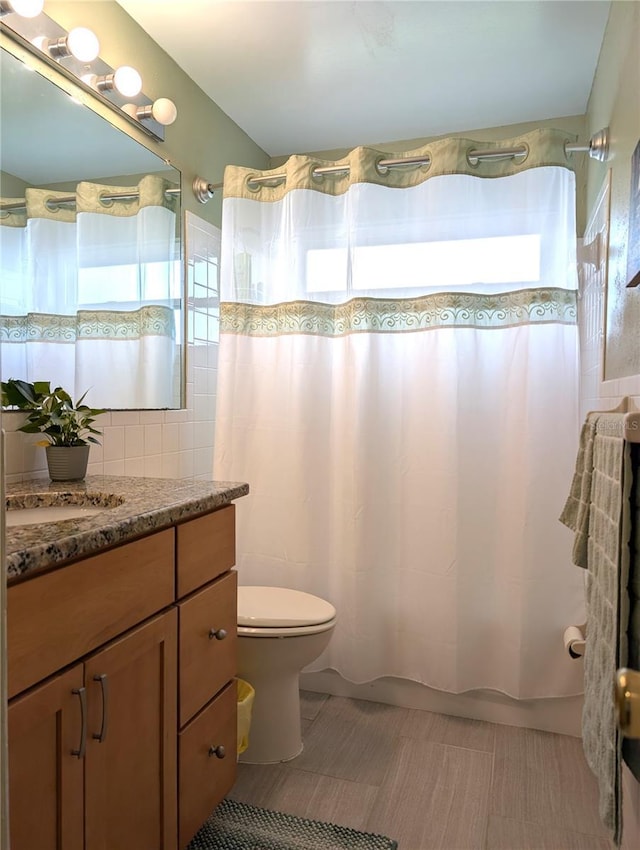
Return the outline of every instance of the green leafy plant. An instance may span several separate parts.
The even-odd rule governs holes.
[[[61,386],[51,390],[50,382],[39,382],[31,383],[16,379],[10,379],[6,382],[1,382],[2,405],[18,408],[28,413],[26,420],[19,430],[28,433],[43,433],[46,438],[36,444],[46,446],[61,446],[65,447],[82,446],[99,442],[93,435],[100,436],[101,432],[92,426],[96,416],[106,411],[91,408],[83,403],[86,393],[75,403],[67,392]]]

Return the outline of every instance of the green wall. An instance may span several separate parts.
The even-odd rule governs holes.
[[[631,157],[640,140],[640,2],[613,2],[588,107],[587,120],[590,134],[608,126],[610,130],[610,156],[605,164],[590,159],[587,184],[588,210],[592,209],[603,182],[610,172],[611,183],[610,240],[606,312],[604,377],[606,381],[640,374],[640,287],[627,290],[627,251],[631,166]]]
[[[87,26],[94,30],[100,40],[100,57],[114,68],[126,64],[136,67],[143,79],[143,91],[149,98],[168,97],[176,103],[178,114],[176,122],[166,128],[165,142],[156,142],[134,128],[106,107],[98,110],[130,135],[167,160],[182,173],[183,207],[219,226],[221,217],[221,190],[205,205],[198,203],[191,190],[191,183],[197,174],[212,183],[221,183],[226,164],[240,164],[260,169],[268,167],[269,158],[238,125],[233,122],[116,2],[62,2],[47,0],[44,12],[67,30],[77,26]]]

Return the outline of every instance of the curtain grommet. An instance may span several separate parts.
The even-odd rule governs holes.
[[[524,153],[520,154],[515,154],[513,158],[514,162],[514,165],[519,166],[525,163],[529,157],[530,151],[530,146],[525,142],[523,142],[522,145],[525,149]]]
[[[106,208],[110,208],[113,207],[114,203],[113,199],[106,199],[101,192],[98,196],[98,201],[100,205]]]
[[[322,167],[317,163],[313,163],[315,164],[311,164],[309,171],[311,178],[314,182],[321,183],[324,181],[324,174],[316,172],[316,169]]]
[[[473,147],[468,147],[465,153],[465,158],[469,167],[474,168],[478,168],[480,162],[479,158],[470,156],[474,149]]]
[[[389,157],[386,155],[382,155],[377,157],[374,163],[375,171],[381,176],[388,176],[392,170],[389,168],[379,164]]]
[[[55,198],[46,198],[44,201],[44,205],[49,212],[56,214],[60,213],[62,207],[58,203]]]
[[[257,194],[261,190],[262,186],[260,183],[255,182],[255,175],[249,175],[246,179],[245,183],[247,190],[255,194]]]

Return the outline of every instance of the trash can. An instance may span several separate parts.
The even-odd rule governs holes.
[[[249,747],[249,733],[250,729],[252,708],[255,694],[254,688],[246,681],[238,678],[236,679],[237,689],[237,751],[238,755],[244,752]]]

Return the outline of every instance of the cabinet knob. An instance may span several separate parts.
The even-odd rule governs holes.
[[[223,759],[226,755],[226,751],[224,745],[219,745],[217,746],[210,746],[209,751],[209,755],[210,757],[215,755],[218,759]]]
[[[215,638],[217,640],[224,640],[227,636],[227,631],[222,628],[218,629],[211,629],[209,632],[209,639],[211,640]]]

